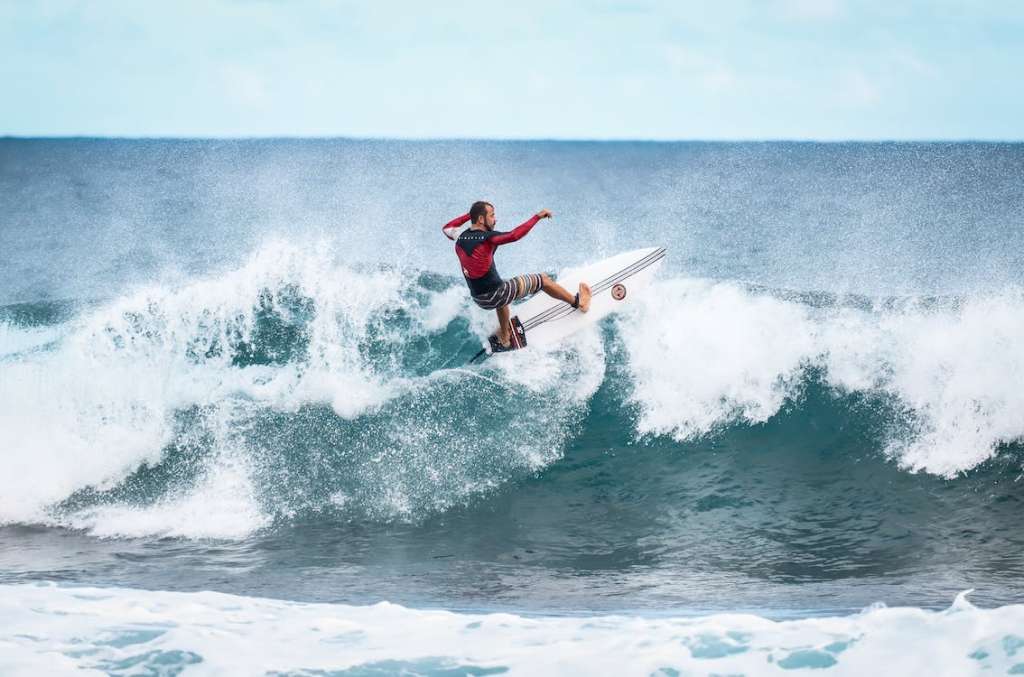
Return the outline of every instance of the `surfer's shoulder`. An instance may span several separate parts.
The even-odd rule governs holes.
[[[477,241],[486,239],[496,234],[496,231],[490,231],[476,230],[471,228],[465,230],[459,235],[458,240],[466,240]]]

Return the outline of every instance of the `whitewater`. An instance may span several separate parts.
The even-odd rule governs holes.
[[[683,144],[289,141],[133,141],[0,139],[0,528],[0,671],[262,671],[275,674],[351,673],[484,674],[613,669],[624,674],[744,673],[813,668],[863,675],[865,665],[948,674],[1024,671],[1022,635],[1024,383],[1024,148],[1018,144]],[[670,255],[650,291],[628,309],[552,351],[523,351],[467,367],[494,319],[472,305],[440,226],[481,196],[495,201],[502,229],[547,206],[557,217],[497,255],[502,273],[551,272],[640,246],[666,246]],[[261,653],[240,657],[241,644],[259,645]]]
[[[19,625],[20,634],[8,634],[0,625],[0,669],[10,674],[156,674],[186,670],[191,674],[397,674],[468,675],[521,674],[556,675],[577,672],[630,675],[719,674],[791,674],[792,670],[829,669],[832,674],[857,675],[865,673],[959,675],[975,672],[1024,674],[1024,605],[985,611],[974,607],[963,593],[943,612],[876,606],[845,618],[771,620],[745,613],[696,617],[525,617],[508,614],[459,614],[436,610],[413,610],[384,602],[362,607],[242,598],[216,593],[176,593],[88,588],[67,589],[37,586],[3,586],[0,614]]]
[[[0,519],[7,523],[42,523],[86,529],[98,535],[246,537],[276,517],[332,507],[382,519],[411,518],[442,509],[555,461],[591,397],[606,380],[634,415],[632,430],[617,430],[623,445],[658,436],[686,443],[732,426],[766,423],[786,406],[798,407],[811,380],[823,386],[831,397],[869,399],[886,410],[879,453],[904,469],[953,478],[994,458],[1002,448],[1024,437],[1024,395],[1015,376],[1024,373],[1024,297],[1019,290],[967,300],[814,298],[694,278],[669,277],[606,328],[571,342],[560,353],[507,355],[475,370],[463,367],[490,328],[490,316],[473,312],[460,281],[393,269],[354,270],[315,253],[324,243],[307,248],[271,241],[239,269],[178,286],[149,286],[79,312],[67,323],[37,326],[6,320],[2,357],[5,367],[0,399],[7,461],[19,470],[0,479]],[[342,430],[350,420],[365,422],[338,454],[358,457],[310,494],[305,483],[262,506],[254,485],[272,485],[275,469],[257,438],[269,418],[285,426],[316,406]],[[83,491],[112,489],[140,470],[168,461],[171,448],[201,450],[192,468],[168,479],[195,480],[192,487],[161,486],[159,499],[140,511],[134,496],[113,500],[71,500]],[[487,398],[498,409],[519,399],[527,413],[489,424],[490,433],[449,415],[451,410],[472,406],[472,398]],[[182,514],[204,515],[203,521],[181,523]],[[347,492],[352,473],[366,473]],[[515,449],[492,452],[514,438]]]

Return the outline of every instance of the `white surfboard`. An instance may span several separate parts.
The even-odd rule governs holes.
[[[667,252],[664,248],[656,247],[630,251],[582,267],[565,269],[557,277],[557,282],[573,294],[581,281],[589,284],[593,294],[588,312],[583,313],[569,305],[540,292],[521,304],[512,306],[511,315],[518,318],[525,333],[526,347],[551,348],[570,335],[625,307],[646,289]],[[483,352],[490,353],[489,346]]]

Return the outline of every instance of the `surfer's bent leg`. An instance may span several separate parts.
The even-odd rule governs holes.
[[[517,276],[504,281],[496,294],[497,302],[502,304],[496,308],[498,316],[499,327],[497,332],[497,336],[502,345],[506,347],[510,344],[510,304],[514,301],[529,297],[542,289],[542,274],[527,274]]]
[[[508,347],[510,343],[510,305],[505,305],[496,309],[498,320],[498,328],[497,335],[502,346]]]
[[[574,306],[577,306],[577,295],[569,292],[546,274],[541,274],[542,290],[550,296]],[[579,286],[578,303],[578,308],[583,312],[587,312],[590,304],[591,290],[587,284],[581,282]]]
[[[510,341],[510,304],[514,301],[522,299],[543,290],[549,295],[579,308],[584,313],[589,308],[591,292],[585,283],[580,284],[578,294],[571,294],[545,274],[533,273],[514,277],[504,281],[490,293],[472,297],[479,307],[496,310],[498,317],[498,328],[496,335],[501,344],[507,347]]]

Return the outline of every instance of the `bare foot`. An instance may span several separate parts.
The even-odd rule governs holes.
[[[508,348],[510,345],[510,334],[507,332],[503,334],[500,330],[497,334],[498,340],[503,347]]]
[[[579,283],[579,311],[586,313],[589,309],[592,294],[590,287],[585,283]]]

